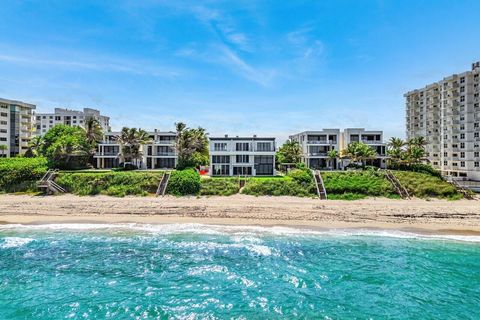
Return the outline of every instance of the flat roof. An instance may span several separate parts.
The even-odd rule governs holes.
[[[36,105],[27,103],[20,101],[16,100],[12,100],[1,98],[0,99],[0,103],[4,103],[8,104],[19,105],[23,107],[31,108],[32,109],[36,109]]]
[[[229,137],[209,137],[209,140],[226,140],[224,141],[231,140],[274,140],[277,138],[273,137],[252,137],[254,136],[248,137],[244,137],[236,136],[232,137],[228,136]]]

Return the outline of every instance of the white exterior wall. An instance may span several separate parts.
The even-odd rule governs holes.
[[[38,113],[36,117],[36,135],[43,135],[52,127],[58,124],[62,124],[67,125],[84,127],[85,123],[87,119],[92,117],[97,119],[100,123],[104,132],[109,132],[110,130],[109,117],[101,115],[99,110],[92,109],[88,108],[84,108],[83,111],[71,110],[66,109],[62,108],[55,108],[54,113]]]
[[[443,175],[453,177],[480,181],[480,65],[473,65],[471,71],[453,75],[433,84],[429,85],[422,89],[411,91],[405,94],[406,102],[406,129],[408,138],[422,136],[427,140],[428,144],[426,148],[428,159],[432,166],[441,171]]]
[[[170,139],[176,136],[176,132],[161,132],[156,130],[148,133],[155,142],[147,144],[141,146],[142,158],[138,160],[136,164],[141,169],[172,169],[176,167],[177,163],[177,154],[173,147],[175,142],[174,140],[167,141],[164,139]],[[102,169],[118,166],[121,160],[121,146],[115,141],[115,137],[121,133],[119,132],[108,132],[105,136],[102,142],[98,144],[98,148],[96,153],[94,156],[97,160],[97,168]],[[173,150],[161,153],[161,150],[157,150],[157,147],[168,147]]]
[[[275,166],[275,138],[249,137],[227,137],[213,137],[209,138],[210,165],[209,174],[213,176],[222,175],[232,176],[235,175],[250,175],[254,176],[261,175],[276,175]],[[262,174],[257,168],[255,161],[255,156],[264,156],[273,157],[273,161],[271,164],[271,172],[267,174]],[[215,156],[221,156],[228,157],[228,162],[214,163]],[[237,150],[237,143],[246,144],[248,145],[248,151],[242,150]],[[218,166],[223,166],[228,166],[228,172],[222,173],[218,173]],[[262,149],[258,144],[267,144],[267,142],[270,146],[268,150]],[[220,149],[216,148],[216,144],[225,144],[225,149]],[[248,161],[241,161],[237,161],[237,156],[241,156],[245,160],[248,155]],[[238,170],[246,171],[246,173],[234,173]],[[266,167],[270,167],[270,164],[262,164]],[[234,169],[236,168],[246,168],[244,169]]]
[[[7,145],[8,149],[4,152],[7,157],[24,154],[28,148],[28,145],[33,135],[34,113],[35,105],[13,100],[3,99],[0,98],[0,144]],[[18,138],[18,147],[14,144]],[[16,137],[16,139],[12,139],[12,135]],[[11,131],[13,127],[14,132]],[[2,156],[1,151],[0,156]]]
[[[302,162],[306,164],[309,168],[315,166],[314,163],[319,165],[319,168],[324,167],[330,169],[336,169],[339,165],[330,161],[327,152],[333,150],[341,151],[340,147],[341,133],[339,129],[324,129],[319,131],[307,131],[289,136],[290,140],[298,142],[302,149]],[[325,151],[318,151],[315,149],[320,149]],[[311,139],[315,136],[315,140]],[[316,140],[321,137],[322,139]]]

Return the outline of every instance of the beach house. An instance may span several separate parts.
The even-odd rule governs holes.
[[[350,159],[331,158],[329,154],[330,151],[338,151],[338,155],[352,142],[362,142],[373,148],[377,154],[375,158],[366,161],[367,165],[372,165],[380,168],[384,168],[386,164],[386,145],[383,141],[383,132],[378,130],[372,131],[361,128],[346,128],[343,132],[339,129],[324,129],[316,131],[306,131],[292,135],[288,138],[299,143],[302,151],[302,162],[312,169],[332,170],[343,169],[350,164]]]
[[[255,135],[251,137],[230,137],[226,135],[222,137],[209,137],[210,167],[209,171],[211,176],[235,176],[239,175],[256,176],[270,176],[275,175],[275,151],[276,149],[275,138],[269,137],[259,137]]]

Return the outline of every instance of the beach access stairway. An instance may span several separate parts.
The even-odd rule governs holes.
[[[468,190],[457,182],[456,180],[452,179],[449,180],[449,181],[456,189],[456,190],[464,196],[464,198],[471,200],[476,200],[470,192],[469,190]]]
[[[245,176],[242,177],[240,174],[238,177],[239,189],[238,193],[239,192],[240,194],[241,192],[245,186],[247,181],[247,177]]]
[[[58,170],[55,170],[49,169],[42,178],[41,180],[37,182],[37,187],[41,190],[47,194],[64,193],[66,193],[66,190],[55,182],[54,180],[58,173]]]
[[[385,170],[385,176],[395,189],[397,193],[401,196],[402,199],[409,199],[411,198],[408,191],[400,182],[394,174],[389,170]]]
[[[314,177],[317,193],[318,197],[322,200],[326,200],[327,198],[327,194],[323,181],[320,171],[316,170],[315,169],[312,173]]]
[[[159,183],[156,193],[156,196],[164,196],[166,191],[171,173],[169,172],[165,172],[162,177],[162,178]]]

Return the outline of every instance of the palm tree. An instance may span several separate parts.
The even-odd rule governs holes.
[[[301,146],[300,145],[297,141],[287,140],[280,148],[276,154],[278,164],[285,163],[292,164],[296,164],[301,162],[302,154]]]
[[[404,157],[404,147],[407,143],[400,138],[392,137],[387,145],[388,149],[387,153],[390,157],[390,161],[397,165],[401,162]]]
[[[0,145],[1,157],[5,157],[6,155],[5,156],[5,151],[9,149],[8,148],[7,145],[2,145],[4,144]]]
[[[327,155],[330,163],[330,166],[333,170],[335,160],[339,157],[339,152],[336,150],[332,150],[328,151]]]
[[[410,146],[415,146],[424,149],[427,144],[428,144],[426,140],[423,136],[417,136],[419,137],[410,138],[407,143]]]
[[[177,168],[182,169],[188,167],[195,167],[208,164],[209,160],[208,140],[206,131],[202,128],[188,128],[185,123],[180,122],[175,124],[177,136],[174,148],[176,149],[178,157],[178,163]]]
[[[121,150],[120,156],[121,162],[130,162],[134,161],[136,162],[142,157],[141,146],[151,141],[148,134],[145,130],[141,129],[123,127],[119,135],[115,137],[116,141],[120,144]]]
[[[422,148],[415,145],[409,147],[407,152],[408,156],[408,162],[411,164],[417,164],[421,162],[425,155],[425,150]]]
[[[365,167],[365,161],[370,159],[374,159],[377,155],[376,151],[368,145],[362,142],[351,142],[346,149],[342,150],[342,156],[348,158],[355,163],[361,163]]]
[[[29,141],[28,148],[29,152],[34,156],[39,156],[41,151],[42,146],[44,145],[44,141],[42,137],[40,136],[35,136]]]
[[[85,122],[85,127],[84,127],[87,138],[87,140],[90,144],[94,145],[101,141],[103,137],[103,129],[100,123],[97,119],[93,117],[89,117]]]

